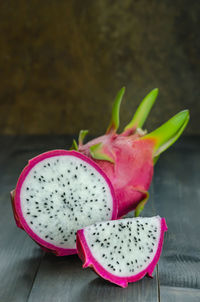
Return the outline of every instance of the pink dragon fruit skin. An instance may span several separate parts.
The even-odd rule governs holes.
[[[120,105],[125,89],[122,87],[117,96],[113,108],[111,121],[105,135],[98,137],[83,145],[83,140],[88,131],[83,129],[79,135],[79,142],[78,146],[74,140],[73,147],[85,155],[93,159],[98,164],[111,180],[119,203],[118,218],[135,209],[135,216],[138,216],[142,210],[148,198],[148,190],[152,180],[154,165],[160,154],[174,143],[179,137],[189,121],[189,110],[181,111],[160,127],[154,131],[148,134],[141,129],[153,105],[158,94],[158,89],[152,90],[144,99],[138,108],[133,118],[121,134],[117,134],[117,130],[119,126],[119,113]]]
[[[134,135],[127,138],[125,136],[119,135],[114,137],[106,135],[106,146],[111,146],[115,164],[109,161],[94,159],[95,161],[102,169],[110,179],[114,188],[119,207],[118,211],[119,217],[120,217],[135,209],[139,202],[145,198],[151,182],[153,174],[153,152],[154,142],[151,140],[137,140]],[[80,147],[79,151],[88,156],[90,156],[88,151],[93,143],[93,140],[87,144]],[[100,141],[103,142],[104,137],[100,137]],[[98,139],[94,140],[98,142]]]
[[[160,218],[160,235],[159,242],[157,248],[157,250],[152,261],[151,262],[145,269],[134,275],[126,277],[122,277],[112,274],[105,269],[95,258],[95,255],[93,255],[88,245],[87,240],[84,233],[84,229],[78,231],[77,234],[77,242],[76,240],[78,255],[83,263],[83,268],[87,268],[88,267],[92,268],[95,272],[103,278],[124,288],[128,286],[128,283],[135,282],[141,279],[146,275],[152,278],[152,274],[155,268],[155,267],[159,260],[162,250],[163,242],[164,238],[164,234],[167,230],[168,229],[164,218]]]
[[[20,195],[23,184],[26,178],[29,173],[36,165],[44,160],[52,158],[56,156],[72,156],[80,159],[84,162],[87,163],[97,171],[99,176],[100,175],[103,177],[108,185],[112,199],[113,204],[112,215],[108,219],[116,219],[117,215],[117,202],[113,188],[111,182],[105,174],[98,165],[88,158],[80,153],[75,151],[59,150],[53,150],[39,155],[30,160],[29,161],[27,166],[23,170],[18,180],[15,190],[11,191],[10,195],[11,197],[12,206],[15,220],[18,227],[22,229],[44,250],[48,252],[51,252],[58,256],[62,256],[76,254],[77,252],[76,248],[65,248],[59,247],[46,241],[41,238],[32,230],[30,226],[27,222],[23,214],[21,206],[21,200]]]

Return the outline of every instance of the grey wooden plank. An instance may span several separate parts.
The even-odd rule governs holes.
[[[30,291],[43,253],[39,247],[21,230],[16,227],[13,216],[11,206],[9,193],[12,188],[14,188],[19,172],[24,165],[24,162],[15,156],[19,148],[21,148],[21,139],[14,137],[1,137],[0,142],[1,142],[0,159],[0,212],[1,216],[0,223],[0,295],[0,301],[5,302],[19,301],[21,302],[26,301]]]
[[[161,286],[161,302],[199,302],[200,300],[200,290],[198,289],[185,288],[177,287]]]
[[[180,287],[200,289],[200,242],[199,227],[200,195],[199,185],[200,177],[200,143],[199,138],[186,138],[179,143],[165,154],[160,159],[156,167],[155,176],[153,185],[155,193],[154,195],[156,208],[157,212],[162,216],[166,217],[167,224],[169,228],[165,238],[163,254],[159,263],[159,273],[161,296],[162,300],[167,291],[165,286],[171,287]],[[177,299],[183,292],[181,300],[172,300],[173,301],[183,301],[184,297],[184,291],[178,290]],[[170,289],[175,293],[177,289]],[[190,294],[188,289],[188,296]]]
[[[16,227],[15,223],[13,218],[12,211],[9,199],[9,186],[4,186],[3,189],[1,184],[0,189],[0,211],[1,215],[0,224],[0,290],[0,301],[5,302],[19,301],[20,302],[26,301],[32,285],[36,271],[37,271],[40,260],[42,253],[39,247],[37,247],[33,241],[21,230]]]
[[[77,302],[82,301],[92,302],[117,301],[115,302],[130,301],[157,301],[157,280],[155,279],[145,278],[137,283],[131,284],[125,290],[100,278],[90,269],[81,269],[81,262],[77,256],[59,257],[55,257],[50,255],[46,255],[43,260],[41,265],[34,284],[28,302],[45,301],[52,302],[56,301],[61,302],[65,301],[70,302]]]
[[[53,302],[55,301],[60,302],[80,302],[89,301],[102,302],[107,301],[111,302],[136,301],[140,302],[151,301],[155,302],[159,301],[158,294],[158,279],[156,269],[154,272],[154,279],[146,278],[136,283],[129,284],[128,288],[123,289],[102,279],[98,276],[90,269],[82,269],[82,264],[77,255],[60,258],[46,254],[42,261],[31,292],[28,302],[44,301]],[[144,212],[144,215],[150,216],[154,214],[153,203],[153,197],[152,200],[147,206]],[[129,216],[134,215],[131,212]]]

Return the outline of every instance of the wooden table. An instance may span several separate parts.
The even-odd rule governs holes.
[[[150,216],[158,214],[165,217],[169,228],[165,236],[163,252],[158,265],[154,273],[154,279],[145,278],[137,283],[129,284],[128,288],[124,289],[109,283],[100,278],[91,269],[81,269],[81,262],[77,256],[57,257],[45,253],[21,230],[17,228],[13,218],[9,196],[9,191],[13,189],[20,172],[29,158],[47,150],[58,148],[68,148],[72,139],[68,136],[32,136],[10,137],[0,136],[0,225],[0,302],[24,301],[33,302],[65,302],[73,302],[136,301],[147,302],[154,301],[170,302],[178,301],[183,302],[200,301],[200,141],[199,137],[189,137],[181,138],[179,142],[167,152],[163,154],[156,165],[154,179],[150,191],[150,199],[142,215]]]

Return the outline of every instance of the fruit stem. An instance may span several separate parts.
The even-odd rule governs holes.
[[[145,194],[144,200],[143,198],[137,206],[135,210],[135,217],[138,217],[143,210],[145,205],[147,202],[149,198],[149,192],[144,190],[138,189],[136,189],[137,191],[142,193]]]
[[[119,117],[120,107],[123,96],[125,92],[125,87],[122,87],[120,91],[118,93],[115,99],[112,109],[112,114],[110,123],[107,129],[106,134],[107,134],[114,132],[114,134],[117,130],[119,126]]]
[[[88,133],[90,131],[86,130],[80,130],[78,140],[79,145],[82,145],[85,137]]]
[[[143,125],[146,120],[155,101],[158,95],[159,90],[157,89],[159,88],[155,88],[143,99],[136,111],[132,119],[128,125],[124,128],[124,131],[133,130],[133,131],[137,128],[142,128]]]
[[[180,136],[188,123],[190,117],[189,112],[189,110],[185,110],[180,112],[174,116],[169,120],[161,126],[152,132],[148,134],[141,138],[142,139],[152,139],[155,141],[154,152],[154,157],[156,157],[170,147]]]
[[[78,151],[78,147],[77,143],[75,139],[73,139],[72,146],[71,145],[70,150],[73,150]]]
[[[112,163],[114,163],[114,159],[108,154],[103,150],[103,146],[102,143],[97,143],[99,144],[92,145],[90,148],[90,153],[92,157],[92,158],[100,160],[104,160],[108,161]]]

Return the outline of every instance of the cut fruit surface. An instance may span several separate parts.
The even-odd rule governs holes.
[[[77,232],[77,246],[78,254],[84,263],[82,267],[91,267],[103,278],[121,286],[125,287],[129,284],[127,283],[136,281],[147,275],[151,276],[160,256],[162,248],[164,233],[167,229],[165,219],[158,216],[148,218],[130,218],[113,221],[97,223],[87,227]]]
[[[59,255],[76,254],[76,230],[93,223],[106,220],[115,219],[117,215],[117,205],[114,192],[111,184],[109,180],[102,170],[92,161],[78,152],[61,150],[54,150],[42,154],[30,160],[28,164],[21,173],[15,191],[11,193],[14,212],[17,225],[23,229],[37,242],[44,248]]]

